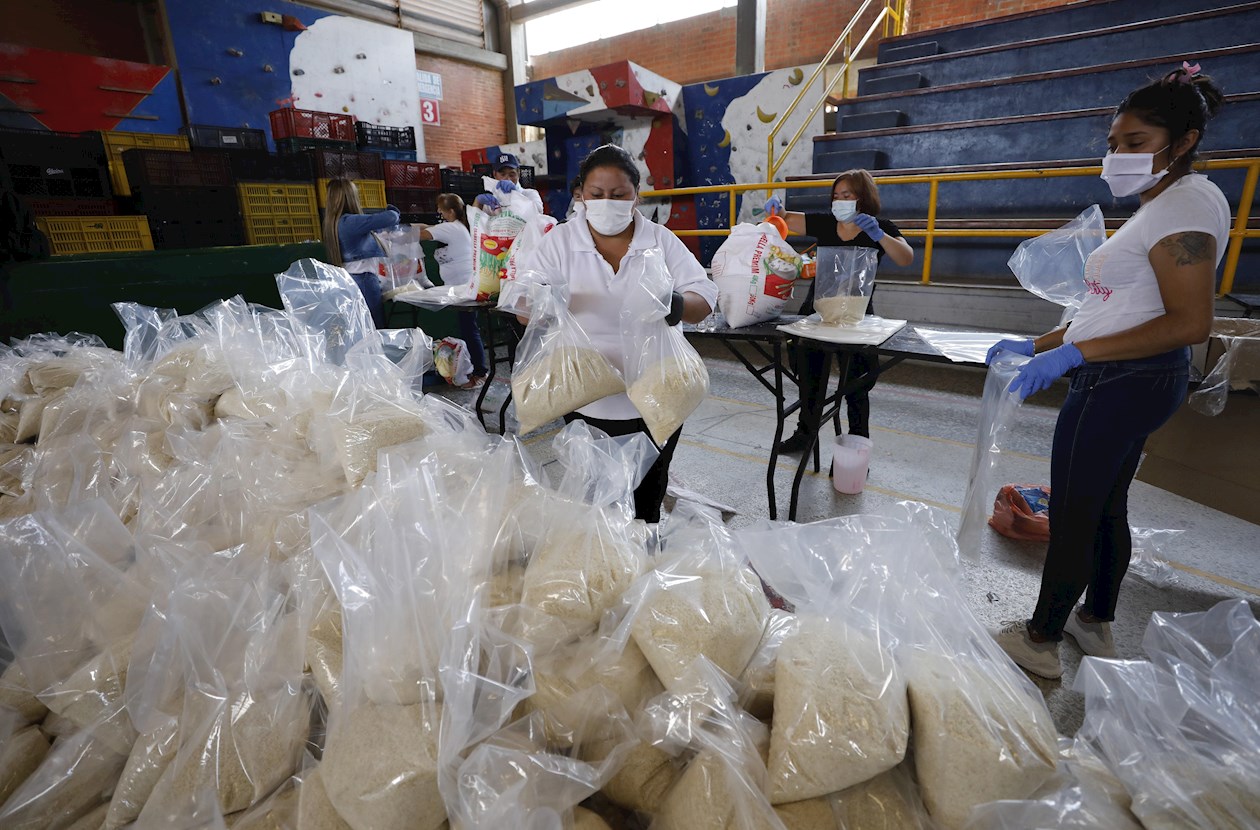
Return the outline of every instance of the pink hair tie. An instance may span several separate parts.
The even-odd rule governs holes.
[[[1200,74],[1202,68],[1197,63],[1192,65],[1187,61],[1183,61],[1181,69],[1177,74],[1177,82],[1190,84],[1194,77]]]

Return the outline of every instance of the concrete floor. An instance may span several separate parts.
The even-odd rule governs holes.
[[[957,527],[965,495],[980,410],[984,373],[978,369],[906,362],[887,372],[872,392],[872,450],[869,483],[861,495],[844,495],[833,491],[827,476],[832,429],[825,427],[822,473],[808,472],[802,484],[799,522],[867,512],[894,501],[915,500],[943,509]],[[1138,481],[1131,487],[1129,520],[1134,527],[1185,530],[1169,553],[1179,578],[1174,586],[1158,589],[1131,577],[1126,582],[1113,631],[1121,658],[1141,658],[1141,638],[1152,611],[1204,611],[1223,599],[1245,597],[1260,616],[1260,527]],[[768,517],[764,472],[774,431],[774,400],[719,344],[700,344],[711,378],[711,395],[688,421],[671,472],[685,487],[738,510],[728,524],[735,529]],[[966,562],[967,592],[976,615],[986,624],[1029,617],[1035,603],[1045,544],[1011,541],[985,527],[979,556]],[[998,468],[1001,482],[1048,483],[1052,430],[1067,385],[1061,383],[1024,404]],[[1068,637],[1060,648],[1066,673],[1060,682],[1035,680],[1043,691],[1061,734],[1074,735],[1083,717],[1083,698],[1071,689],[1082,654]],[[786,513],[796,456],[780,459],[776,483],[782,520]],[[508,388],[502,375],[487,395],[487,422],[497,429],[497,408]],[[526,442],[541,461],[551,460],[549,441],[555,425],[529,437]],[[443,391],[456,402],[472,406],[471,392]]]

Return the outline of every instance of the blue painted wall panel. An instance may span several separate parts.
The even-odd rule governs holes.
[[[133,118],[123,119],[115,129],[123,131],[168,134],[178,133],[184,124],[179,98],[176,73],[171,70],[143,102],[130,112],[134,115],[155,116],[157,120],[145,118]]]

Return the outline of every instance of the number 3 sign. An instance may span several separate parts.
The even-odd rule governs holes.
[[[441,126],[440,103],[438,100],[421,98],[420,101],[420,120],[423,125],[434,126]]]

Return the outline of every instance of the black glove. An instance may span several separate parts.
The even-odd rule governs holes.
[[[682,320],[685,304],[685,300],[683,295],[677,292],[673,292],[671,297],[669,314],[664,319],[668,326],[674,326],[679,324]]]

